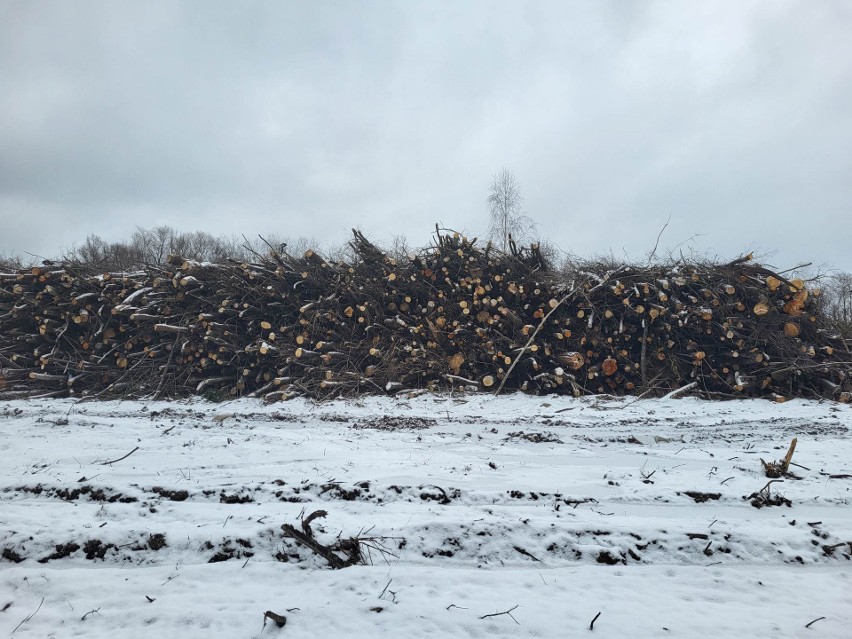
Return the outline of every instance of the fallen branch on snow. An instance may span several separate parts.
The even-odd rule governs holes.
[[[127,458],[134,453],[139,450],[138,446],[125,455],[117,459],[109,461],[103,462],[102,461],[101,465],[110,465],[114,463],[116,463],[123,460]]]
[[[514,617],[514,616],[510,613],[520,606],[516,605],[511,608],[505,611],[496,613],[487,614],[480,617],[480,619],[484,619],[504,615],[508,615],[516,624],[520,625],[518,621]]]

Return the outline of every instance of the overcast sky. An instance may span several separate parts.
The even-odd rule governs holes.
[[[852,271],[852,1],[692,2],[260,2],[50,2],[0,0],[0,251],[51,256],[93,232],[111,240],[128,237],[136,225],[169,224],[182,230],[312,236],[329,243],[344,241],[352,225],[381,240],[404,233],[415,246],[427,243],[435,222],[480,236],[487,228],[486,190],[493,175],[505,166],[515,173],[540,234],[577,255],[611,252],[643,257],[670,215],[661,243],[730,258],[753,248],[781,267],[812,260]]]

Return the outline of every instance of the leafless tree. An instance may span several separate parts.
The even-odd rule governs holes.
[[[493,177],[487,200],[490,216],[489,239],[504,252],[508,251],[510,238],[519,243],[529,239],[534,227],[531,219],[523,213],[523,197],[518,182],[512,172],[505,168]]]
[[[394,235],[390,246],[387,252],[393,258],[402,261],[408,259],[410,253],[412,253],[412,250],[405,235],[401,234]]]
[[[242,238],[232,234],[233,235],[223,235],[217,237],[217,244],[211,261],[218,262],[222,262],[229,258],[237,260],[245,260],[249,259],[249,254],[244,247]]]
[[[347,262],[352,260],[353,256],[353,252],[348,242],[337,242],[328,244],[324,246],[316,243],[311,243],[311,248],[321,254],[329,261],[333,263]]]
[[[107,260],[110,249],[109,243],[99,236],[95,234],[90,234],[80,246],[72,246],[63,257],[63,260],[83,263],[88,265],[101,266]]]
[[[825,311],[834,321],[840,331],[848,338],[852,338],[852,273],[842,272],[837,272],[830,277],[824,289],[825,301]]]
[[[12,253],[0,253],[0,269],[7,270],[16,270],[23,267],[24,263],[20,256]]]
[[[321,244],[316,238],[312,237],[299,236],[295,238],[285,238],[282,240],[287,246],[287,251],[292,255],[302,256],[309,249],[322,252],[322,248]]]
[[[163,264],[170,255],[179,255],[185,258],[202,261],[222,261],[229,258],[238,259],[246,259],[250,252],[246,249],[244,240],[231,236],[215,236],[204,231],[180,232],[169,226],[159,226],[152,228],[137,227],[128,242],[108,242],[98,235],[90,234],[81,245],[73,246],[63,255],[62,259],[107,270],[125,270],[139,268],[143,266]]]
[[[138,227],[131,238],[131,243],[138,253],[140,262],[144,264],[161,264],[168,256],[171,251],[176,233],[174,229],[168,226],[160,226],[148,229]]]

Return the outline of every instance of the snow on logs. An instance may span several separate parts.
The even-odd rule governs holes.
[[[256,262],[203,263],[172,256],[166,264],[133,273],[98,273],[76,264],[53,264],[0,274],[0,398],[40,396],[185,395],[197,393],[282,399],[300,395],[320,397],[426,388],[504,390],[567,394],[665,392],[693,383],[705,396],[828,397],[848,401],[852,392],[849,345],[830,331],[819,312],[819,293],[744,259],[720,265],[678,263],[670,266],[605,268],[590,264],[566,277],[550,271],[537,246],[503,253],[454,233],[436,233],[434,246],[402,258],[387,255],[356,231],[351,243],[355,258],[348,262],[331,262],[312,250],[299,257],[274,251]]]

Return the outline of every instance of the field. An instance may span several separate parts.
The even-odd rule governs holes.
[[[424,394],[417,396],[313,403],[300,399],[269,405],[247,399],[225,403],[14,401],[0,404],[0,635],[16,637],[519,637],[849,637],[852,617],[852,409],[846,404],[806,402],[664,400]],[[789,477],[769,485],[761,462],[782,459],[793,437],[799,438]],[[285,535],[284,524],[315,542],[314,550]],[[328,565],[330,560],[357,564],[334,570]]]

